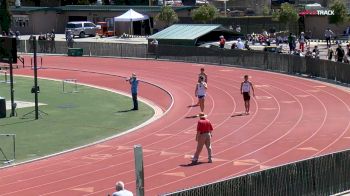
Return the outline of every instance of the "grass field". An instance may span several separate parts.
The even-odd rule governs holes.
[[[34,120],[34,115],[29,115],[24,119],[22,118],[24,114],[34,110],[34,107],[29,108],[17,109],[17,117],[0,118],[0,134],[16,134],[16,150],[17,162],[35,158],[90,143],[127,130],[140,124],[153,116],[154,112],[150,107],[142,103],[139,106],[139,111],[122,112],[132,108],[132,102],[130,98],[110,92],[85,86],[78,86],[79,93],[62,93],[62,82],[51,81],[47,80],[39,80],[40,91],[39,98],[39,102],[47,105],[38,107],[43,111],[49,115],[44,115],[38,120]],[[30,90],[33,85],[33,78],[15,77],[15,100],[34,102],[34,94],[30,94]],[[0,83],[0,96],[10,100],[9,90],[10,92],[9,84]],[[10,149],[3,138],[0,141],[0,148],[3,144],[3,150]],[[11,111],[7,110],[7,117]],[[0,153],[0,160],[4,157]]]

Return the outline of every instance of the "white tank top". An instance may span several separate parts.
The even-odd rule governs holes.
[[[249,82],[243,82],[242,89],[243,92],[250,92],[250,88],[251,86]]]
[[[197,91],[197,95],[200,96],[205,96],[206,94],[206,89],[203,84],[200,83],[196,85],[198,85]]]

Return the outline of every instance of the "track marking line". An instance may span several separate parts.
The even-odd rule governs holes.
[[[259,88],[267,88],[271,87],[271,85],[265,84],[261,85],[254,85],[254,87]]]
[[[190,131],[186,131],[183,133],[188,134],[195,135],[196,133],[196,131],[194,130],[188,130]]]
[[[238,161],[234,161],[233,164],[235,166],[251,166],[256,164],[244,162]]]
[[[271,168],[271,166],[261,165],[259,166],[260,170],[265,170]]]
[[[99,160],[104,160],[112,157],[114,155],[110,154],[89,154],[91,155],[83,156],[82,159],[86,159]]]
[[[98,148],[111,148],[114,146],[102,144],[97,144],[97,145],[93,147]]]
[[[183,172],[176,172],[172,173],[164,173],[163,175],[171,176],[182,177],[186,177],[185,173]]]
[[[150,152],[154,152],[156,150],[147,149],[143,149],[143,152],[146,153]]]
[[[118,145],[117,150],[132,150],[133,148],[134,147],[126,146],[119,146]]]
[[[258,100],[268,100],[273,98],[270,96],[256,96],[254,97]]]
[[[265,111],[273,110],[277,110],[279,108],[259,108],[262,110],[267,110]]]
[[[69,189],[69,190],[82,192],[89,193],[93,193],[94,191],[94,187],[87,187],[85,188],[77,188]]]
[[[212,158],[212,161],[215,162],[225,162],[229,161],[229,160],[217,158]]]
[[[312,89],[310,90],[305,90],[306,92],[317,93],[322,91],[320,89],[314,90],[316,89]]]
[[[303,98],[310,97],[312,95],[308,95],[304,94],[305,95],[296,95],[296,97]]]
[[[291,104],[292,103],[296,103],[296,101],[280,101],[280,103]]]
[[[310,151],[320,151],[318,149],[311,147],[304,147],[302,148],[297,148],[297,150]]]
[[[171,152],[161,151],[160,156],[175,156],[179,154],[180,153],[175,153]]]
[[[155,134],[155,136],[163,137],[166,136],[173,136],[174,134],[160,133],[159,134]]]

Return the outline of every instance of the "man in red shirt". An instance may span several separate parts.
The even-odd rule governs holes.
[[[200,113],[199,116],[200,119],[199,120],[197,126],[197,135],[196,133],[197,148],[192,160],[192,163],[190,164],[198,164],[198,162],[199,156],[202,150],[204,145],[206,146],[208,153],[208,162],[211,163],[212,163],[212,156],[211,139],[212,135],[211,133],[213,129],[211,122],[207,119],[206,120],[206,116],[204,113]]]

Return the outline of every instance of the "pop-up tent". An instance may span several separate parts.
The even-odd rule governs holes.
[[[130,9],[125,13],[117,17],[114,17],[114,23],[117,22],[130,22],[131,32],[132,35],[133,33],[133,22],[135,21],[139,21],[148,20],[149,18],[149,16],[141,14],[137,12],[132,9]],[[115,29],[115,23],[114,25],[114,31]]]

